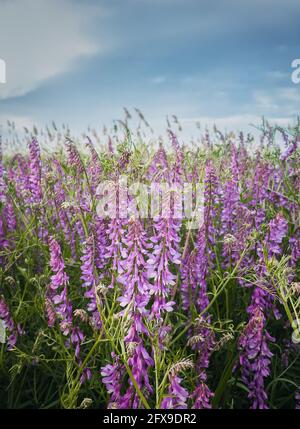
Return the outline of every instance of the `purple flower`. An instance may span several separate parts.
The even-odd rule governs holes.
[[[187,402],[189,395],[188,391],[183,387],[182,388],[181,383],[182,379],[176,374],[172,374],[170,378],[170,383],[167,396],[162,400],[160,407],[162,409],[187,409]]]
[[[159,147],[159,148],[155,154],[152,159],[152,161],[148,169],[148,176],[150,180],[158,181],[160,180],[164,180],[169,183],[169,166],[166,152],[163,146],[162,142],[160,142]]]
[[[127,247],[122,250],[123,258],[119,264],[119,273],[118,280],[123,286],[124,291],[121,299],[120,300],[122,307],[132,304],[132,311],[136,313],[136,309],[141,314],[145,314],[146,312],[145,308],[149,300],[149,290],[151,286],[148,280],[146,259],[149,250],[152,246],[148,241],[145,233],[139,220],[132,220],[129,224],[127,235],[123,239],[123,244]]]
[[[61,249],[57,241],[51,236],[49,240],[50,254],[50,267],[54,273],[51,278],[50,288],[55,291],[60,287],[67,285],[69,279],[67,274],[65,272],[65,266],[64,261],[62,257]]]
[[[258,264],[254,267],[260,283],[254,290],[251,297],[251,303],[247,310],[250,319],[243,334],[241,335],[239,345],[242,352],[240,356],[240,363],[242,367],[243,380],[250,390],[249,399],[252,399],[252,408],[267,408],[267,395],[264,389],[264,380],[269,374],[269,368],[271,361],[272,354],[268,347],[268,341],[275,341],[268,333],[265,328],[266,319],[264,314],[269,314],[272,310],[277,320],[281,316],[276,308],[272,292],[268,287],[264,278],[266,269],[261,244],[257,251],[259,258]],[[269,257],[273,257],[281,254],[281,248],[282,242],[288,231],[288,224],[284,217],[279,213],[269,224],[269,231],[265,242],[265,246]]]
[[[66,145],[68,156],[68,160],[71,166],[75,169],[77,177],[79,177],[84,171],[84,166],[79,153],[74,143],[69,139],[68,138]]]
[[[19,154],[15,156],[15,161],[17,165],[14,169],[10,169],[9,172],[10,180],[15,183],[16,195],[19,198],[23,199],[26,203],[26,204],[30,203],[31,197],[30,187],[29,174],[29,166],[25,158]]]
[[[222,225],[221,232],[224,238],[224,245],[222,254],[224,258],[223,264],[224,268],[231,264],[235,265],[239,259],[239,252],[236,251],[236,246],[232,245],[230,241],[225,238],[231,236],[235,240],[237,239],[238,229],[238,215],[239,211],[240,201],[239,193],[237,183],[233,180],[231,180],[226,183],[224,191],[223,204],[223,208],[221,218]]]
[[[121,393],[122,383],[122,379],[124,375],[125,370],[124,365],[120,364],[120,358],[113,353],[111,355],[113,360],[113,364],[108,364],[102,367],[101,370],[102,381],[105,385],[108,393],[110,396],[110,401],[107,408],[115,408],[117,409],[122,408],[121,405],[122,401],[123,401]]]
[[[211,399],[213,396],[213,394],[208,387],[205,382],[200,382],[191,396],[194,401],[194,403],[192,407],[194,409],[211,409]]]
[[[268,185],[272,172],[271,166],[267,163],[262,160],[259,153],[258,153],[257,157],[255,161],[256,165],[253,176],[252,183],[248,183],[248,188],[250,192],[251,189],[252,195],[252,206],[258,210],[262,210],[264,200],[268,198],[269,193],[268,189]]]
[[[262,311],[259,307],[256,307],[252,314],[250,319],[239,340],[239,348],[241,351],[240,358],[240,362],[242,369],[242,378],[249,390],[248,398],[252,401],[251,408],[268,409],[267,401],[268,397],[264,387],[264,379],[269,376],[270,372],[269,367],[271,363],[272,354],[269,349],[268,345],[268,341],[275,341],[268,333],[265,328],[265,317]]]
[[[288,228],[288,223],[282,214],[278,213],[275,219],[272,220],[269,225],[269,232],[268,243],[267,243],[269,254],[270,256],[279,255],[281,254],[281,247],[280,247],[284,238],[287,234]]]
[[[281,162],[282,161],[286,161],[297,149],[298,147],[298,144],[300,139],[298,136],[292,143],[285,151],[280,157]]]
[[[88,148],[91,154],[91,161],[88,166],[88,171],[91,177],[91,185],[93,190],[95,190],[96,186],[99,182],[101,173],[102,173],[102,168],[99,156],[91,139],[87,136],[87,140],[88,140],[86,145]]]
[[[293,266],[296,265],[296,264],[300,258],[300,230],[297,230],[295,234],[289,239],[289,245],[291,252],[291,263]]]
[[[52,303],[50,299],[46,297],[45,302],[45,306],[47,318],[48,324],[49,327],[53,327],[55,325],[56,319],[56,314]]]
[[[148,242],[146,235],[141,223],[138,219],[132,219],[129,224],[127,233],[123,239],[123,243],[125,247],[123,251],[123,258],[120,262],[120,273],[117,280],[123,285],[123,292],[119,300],[124,309],[121,314],[125,315],[126,308],[126,315],[130,321],[130,326],[124,340],[129,352],[128,364],[131,368],[132,374],[137,384],[147,397],[153,390],[149,381],[148,371],[154,364],[153,360],[146,349],[143,338],[144,335],[150,335],[143,322],[143,316],[147,315],[146,306],[149,300],[149,289],[150,285],[147,276],[147,267],[145,259],[151,246]],[[140,400],[130,379],[130,386],[127,391],[127,395],[132,398],[132,408],[139,408]]]
[[[184,298],[188,292],[191,302],[196,303],[197,309],[202,316],[195,325],[193,329],[189,331],[190,337],[189,341],[193,349],[197,350],[197,360],[196,367],[198,380],[196,390],[199,394],[203,389],[203,384],[207,379],[206,371],[209,365],[209,360],[215,344],[215,338],[214,333],[209,326],[211,318],[205,311],[209,303],[207,292],[207,284],[209,269],[214,267],[215,254],[214,253],[214,248],[216,240],[217,230],[214,224],[215,217],[218,211],[219,197],[219,183],[211,164],[209,162],[206,167],[204,202],[204,222],[200,227],[198,232],[195,251],[189,255],[189,264],[194,263],[190,268],[190,280],[196,282],[189,285],[189,289],[184,291]],[[195,398],[195,407],[200,406],[200,399]],[[183,287],[185,287],[187,277],[183,275]],[[210,393],[207,397],[208,398],[214,394]],[[205,384],[207,391],[211,391]],[[186,304],[187,298],[182,302]],[[192,340],[197,338],[196,343]],[[194,294],[197,290],[197,295]]]
[[[16,230],[17,224],[16,216],[15,215],[13,203],[12,204],[11,200],[8,200],[6,205],[4,209],[4,212],[6,220],[7,230],[10,232],[12,232]]]
[[[128,363],[132,371],[132,374],[136,382],[139,387],[144,393],[147,396],[153,392],[153,388],[150,384],[148,372],[150,368],[154,366],[153,360],[144,346],[135,323],[134,322],[131,337],[132,341],[127,341],[130,339],[127,337],[126,341],[128,345],[132,344],[134,348],[132,352],[132,356],[128,359]],[[139,397],[135,391],[135,388],[131,385],[129,389],[128,388],[127,394],[130,392],[133,399],[132,408],[136,409],[141,407],[140,401]]]
[[[214,249],[216,237],[218,232],[214,223],[218,213],[218,206],[220,198],[220,194],[219,183],[212,166],[209,161],[206,167],[204,183],[205,183],[204,196],[204,209],[203,224],[199,226],[199,230],[197,236],[195,250],[188,252],[183,256],[184,260],[181,266],[181,285],[183,304],[183,308],[187,310],[192,302],[196,302],[198,310],[203,311],[208,304],[208,300],[206,292],[206,284],[209,268],[213,268],[215,258]]]
[[[266,269],[265,265],[264,256],[262,249],[262,244],[258,244],[257,253],[259,257],[259,261],[255,266],[255,271],[261,285],[259,285],[254,289],[251,300],[251,303],[247,311],[252,315],[258,305],[264,312],[272,309],[277,319],[281,316],[275,306],[272,291],[269,287],[264,278]],[[276,217],[269,222],[269,230],[264,244],[269,258],[276,256],[281,254],[281,248],[282,242],[288,231],[288,223],[282,215],[279,212]]]
[[[67,337],[66,342],[66,346],[69,347],[71,343],[75,349],[75,357],[79,365],[81,365],[80,352],[80,346],[84,339],[84,335],[80,328],[73,324],[73,311],[72,304],[69,300],[67,294],[67,287],[69,279],[65,271],[65,266],[61,251],[60,245],[58,243],[52,236],[49,240],[50,256],[50,267],[54,273],[51,277],[51,281],[48,290],[46,301],[45,303],[49,328],[54,326],[54,311],[56,315],[56,318],[59,322],[60,329],[63,335]],[[89,368],[85,368],[81,377],[81,382],[83,382],[91,376]]]
[[[163,312],[170,311],[175,302],[169,300],[171,287],[175,286],[176,276],[170,271],[170,263],[179,265],[181,259],[179,249],[180,238],[179,233],[180,225],[171,217],[166,218],[159,218],[154,221],[155,234],[151,239],[153,246],[153,250],[148,262],[148,277],[154,280],[150,287],[150,292],[154,299],[151,310],[152,316],[162,321]]]
[[[217,216],[219,200],[219,184],[213,168],[210,162],[206,166],[204,198],[204,215],[203,224],[200,225],[196,241],[195,250],[187,254],[181,268],[182,278],[182,282],[181,286],[182,290],[184,308],[187,309],[190,303],[196,301],[198,310],[202,311],[208,306],[207,289],[207,277],[210,267],[213,268],[215,259],[214,250],[217,230],[214,224],[214,220]],[[194,296],[197,291],[198,296]]]

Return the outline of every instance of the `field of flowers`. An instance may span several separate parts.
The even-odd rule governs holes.
[[[202,139],[185,145],[169,129],[169,139],[146,144],[140,132],[131,132],[125,123],[121,123],[117,133],[100,137],[92,131],[79,139],[71,136],[68,128],[25,131],[24,144],[11,133],[7,133],[5,147],[1,150],[0,181],[0,408],[158,408],[162,409],[195,408],[300,408],[300,146],[300,127],[281,129],[264,124],[258,141],[247,135],[223,134],[217,130],[203,133]],[[161,208],[149,215],[149,187],[155,188],[162,184],[167,185],[160,202]],[[192,207],[187,217],[177,191],[189,184]],[[137,185],[142,183],[147,190],[142,199]],[[199,189],[204,190],[200,206],[197,197]],[[125,192],[120,180],[125,177],[128,185]],[[113,206],[114,217],[109,210]]]

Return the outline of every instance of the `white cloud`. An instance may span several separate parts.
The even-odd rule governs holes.
[[[83,56],[90,56],[104,49],[95,44],[88,35],[89,24],[92,18],[102,11],[95,8],[83,7],[69,0],[1,0],[0,5],[0,57],[6,61],[7,69],[7,83],[0,86],[0,99],[21,96],[37,88],[46,81],[67,71],[74,65],[75,61]]]
[[[256,107],[258,111],[267,114],[276,114],[276,112],[284,112],[288,116],[298,115],[300,110],[299,108],[300,104],[300,88],[296,86],[294,87],[281,87],[275,88],[268,90],[257,90],[253,92],[253,97]]]
[[[270,110],[278,109],[279,106],[276,102],[276,97],[275,97],[271,94],[265,91],[254,91],[253,95],[254,99],[255,102],[258,108],[266,110],[266,109]]]

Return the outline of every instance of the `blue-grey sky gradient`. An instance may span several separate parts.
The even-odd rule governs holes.
[[[0,122],[13,118],[20,125],[49,123],[53,118],[57,123],[66,122],[72,127],[83,129],[89,125],[99,127],[123,115],[123,105],[131,109],[135,106],[142,110],[153,127],[163,128],[166,114],[177,114],[184,126],[190,128],[198,119],[203,125],[218,122],[222,128],[245,127],[263,115],[279,122],[287,121],[297,115],[300,109],[300,86],[291,82],[291,62],[300,56],[300,0],[84,0],[0,0],[0,57],[7,62],[7,85],[0,84]]]

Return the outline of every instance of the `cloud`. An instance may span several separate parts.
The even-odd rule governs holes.
[[[284,112],[288,116],[294,116],[299,114],[300,98],[300,91],[299,87],[295,86],[296,87],[283,87],[273,88],[269,90],[255,90],[253,93],[253,97],[256,107],[258,111],[267,114],[275,114],[278,112]]]
[[[71,0],[1,0],[0,29],[0,57],[5,60],[7,67],[7,83],[0,86],[0,99],[22,96],[37,88],[50,79],[60,75],[71,69],[77,60],[82,57],[91,56],[104,49],[104,46],[97,46],[89,36],[88,30],[90,22],[94,16],[100,15],[100,9],[83,7]]]

